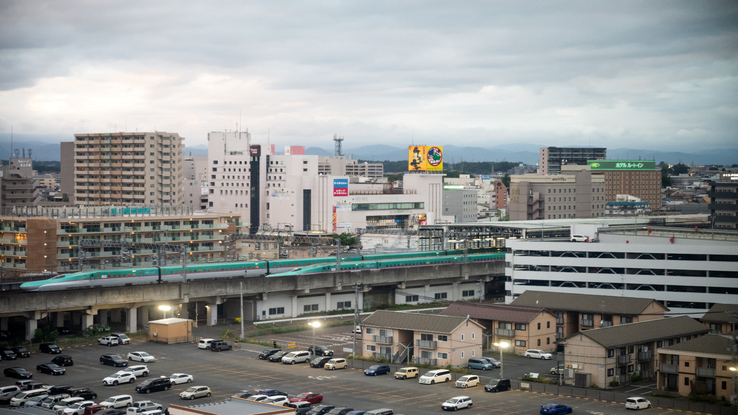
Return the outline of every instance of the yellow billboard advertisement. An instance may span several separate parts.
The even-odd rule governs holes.
[[[409,156],[408,171],[443,171],[443,146],[409,146]]]

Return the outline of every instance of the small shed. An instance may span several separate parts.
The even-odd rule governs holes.
[[[149,321],[149,325],[148,340],[151,341],[165,343],[169,344],[189,342],[193,341],[192,326],[193,328],[193,320],[177,318],[167,318],[164,319]]]

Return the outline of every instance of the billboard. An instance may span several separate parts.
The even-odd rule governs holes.
[[[409,146],[408,154],[409,158],[408,167],[408,171],[443,171],[443,146]]]
[[[655,161],[639,160],[588,160],[588,164],[590,165],[591,171],[652,171],[656,169]]]
[[[333,179],[333,196],[348,196],[348,179]]]

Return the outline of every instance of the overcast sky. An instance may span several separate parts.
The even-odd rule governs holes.
[[[7,137],[12,124],[16,140],[40,136],[71,140],[74,133],[157,130],[181,133],[189,146],[206,143],[207,132],[236,129],[239,122],[252,133],[253,141],[331,148],[333,133],[345,137],[345,148],[377,143],[401,147],[413,143],[485,146],[520,143],[547,145],[684,150],[738,147],[738,1],[565,1],[273,1],[70,1],[0,0],[0,137]]]

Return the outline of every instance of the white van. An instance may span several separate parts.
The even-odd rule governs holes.
[[[447,382],[451,381],[451,371],[444,369],[440,369],[438,370],[433,370],[426,373],[419,378],[419,384],[431,384]]]
[[[216,340],[211,338],[210,338],[206,338],[204,339],[200,339],[198,344],[198,348],[201,349],[211,350],[210,349],[211,343]]]
[[[10,406],[24,406],[25,402],[27,402],[30,398],[41,395],[47,395],[47,389],[35,389],[37,390],[32,390],[24,392],[14,396],[10,401]]]

